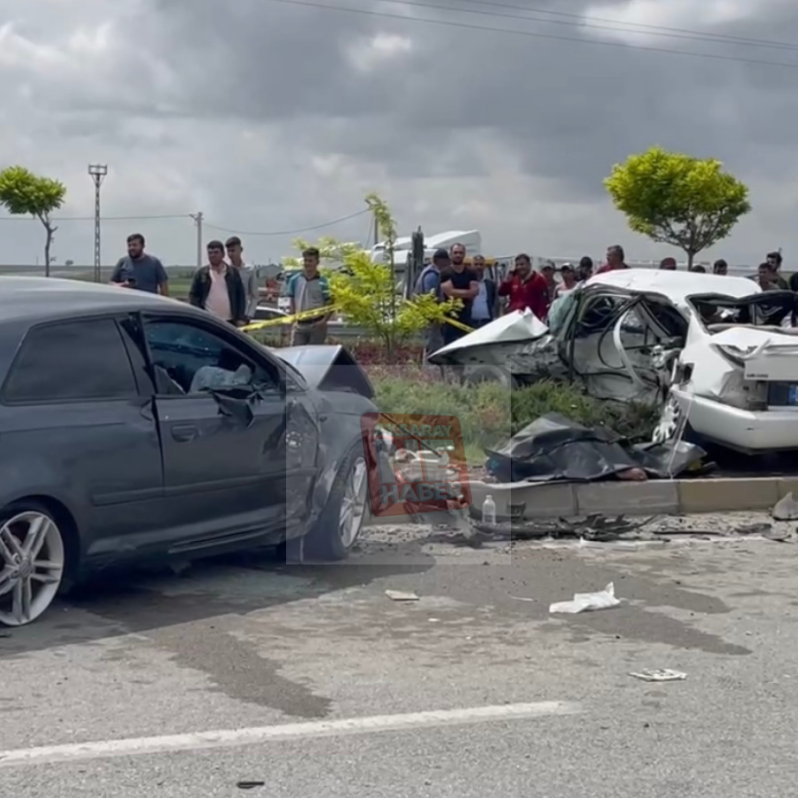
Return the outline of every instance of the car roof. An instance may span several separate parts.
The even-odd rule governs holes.
[[[740,298],[746,297],[762,292],[761,287],[749,278],[680,271],[628,268],[593,275],[585,284],[585,288],[596,286],[620,289],[635,293],[651,293],[665,296],[678,306],[685,307],[687,298],[698,295],[712,294]]]
[[[145,310],[151,308],[156,311],[175,310],[175,305],[188,310],[188,306],[182,302],[146,292],[77,280],[40,277],[14,276],[0,276],[0,323],[25,320],[32,322],[92,313]]]

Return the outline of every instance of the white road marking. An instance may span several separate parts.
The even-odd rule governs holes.
[[[225,730],[69,744],[0,751],[0,768],[75,762],[125,756],[151,755],[179,751],[187,751],[242,746],[295,739],[351,735],[500,721],[531,719],[550,716],[578,714],[581,710],[578,704],[551,701],[547,702],[525,703],[343,719]]]

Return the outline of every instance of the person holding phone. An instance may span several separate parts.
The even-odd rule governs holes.
[[[169,296],[168,275],[162,263],[159,259],[144,252],[145,241],[144,236],[138,233],[128,235],[127,242],[128,255],[120,259],[113,271],[110,282],[116,286]]]

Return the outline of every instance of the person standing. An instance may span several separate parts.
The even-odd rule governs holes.
[[[479,328],[484,326],[495,320],[497,313],[497,289],[495,281],[485,275],[486,265],[485,258],[481,255],[475,255],[472,262],[473,269],[477,277],[479,289],[477,295],[474,299],[471,310],[472,327]]]
[[[243,326],[248,320],[246,313],[246,296],[239,270],[227,265],[224,260],[225,248],[221,241],[214,240],[207,244],[208,264],[198,269],[195,274],[190,288],[189,297],[190,304],[205,310],[218,318],[237,326]]]
[[[507,276],[498,289],[499,296],[509,297],[507,313],[530,309],[541,322],[547,316],[547,307],[546,300],[548,288],[545,279],[532,269],[530,256],[524,252],[516,256],[514,269]]]
[[[558,299],[571,293],[577,286],[577,275],[570,263],[562,264],[560,271],[562,282],[556,287],[555,294],[555,299]]]
[[[312,247],[303,251],[303,270],[293,275],[287,285],[286,294],[290,301],[290,314],[294,315],[327,307],[331,301],[331,295],[328,279],[319,272],[320,254],[318,248]],[[291,346],[321,345],[325,343],[328,323],[332,313],[328,312],[293,322]]]
[[[579,282],[584,282],[590,279],[593,275],[593,270],[594,266],[592,258],[588,256],[583,256],[580,260],[579,266],[577,270],[577,278]]]
[[[547,285],[546,302],[548,311],[556,296],[557,285],[556,276],[556,266],[554,262],[548,259],[543,265],[541,269],[541,273]]]
[[[465,265],[466,251],[464,245],[458,243],[453,245],[451,249],[451,266],[441,273],[441,291],[445,299],[460,299],[464,306],[458,311],[453,311],[450,316],[461,324],[470,325],[472,303],[479,293],[479,282],[476,272]],[[445,346],[464,336],[465,331],[451,324],[446,323],[442,331]]]
[[[768,260],[759,265],[758,270],[757,281],[763,291],[775,290],[779,290],[778,277],[777,273],[772,263]]]
[[[715,275],[726,276],[728,273],[728,266],[727,262],[723,259],[719,259],[714,262],[713,267],[713,274]]]
[[[229,263],[234,268],[238,270],[244,287],[246,300],[246,319],[254,319],[260,297],[257,272],[255,266],[247,263],[242,259],[243,247],[239,236],[233,236],[225,241],[225,246]]]
[[[619,245],[612,245],[607,249],[606,260],[606,264],[601,267],[597,273],[600,274],[629,268],[625,261],[625,254],[623,248]]]
[[[439,249],[434,253],[431,263],[425,266],[418,277],[414,289],[414,295],[432,294],[438,302],[443,302],[441,287],[441,273],[450,267],[450,258],[447,249]],[[423,358],[424,363],[431,354],[444,346],[443,332],[439,323],[435,322],[430,324],[426,331]]]
[[[167,272],[159,259],[144,252],[145,242],[144,236],[138,233],[128,235],[127,242],[128,255],[119,260],[112,273],[110,281],[113,285],[169,296]]]
[[[781,276],[780,271],[783,260],[781,252],[775,251],[767,254],[765,262],[769,264],[773,273],[773,282],[775,283],[774,287],[783,290],[790,290],[787,281]]]
[[[677,271],[677,263],[675,258],[671,257],[666,257],[661,260],[659,267],[660,270],[666,270]]]

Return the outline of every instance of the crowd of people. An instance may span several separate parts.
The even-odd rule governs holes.
[[[539,272],[534,269],[529,254],[519,253],[505,279],[494,281],[483,255],[474,255],[468,263],[465,245],[456,242],[449,250],[439,248],[417,278],[414,294],[432,293],[440,302],[460,298],[462,307],[450,315],[455,323],[434,324],[427,332],[426,352],[432,352],[460,338],[471,329],[484,327],[502,314],[528,309],[544,322],[554,301],[570,293],[594,274],[594,263],[590,257],[583,257],[578,264],[566,263],[557,268],[553,261],[545,262]],[[260,295],[256,268],[244,260],[241,239],[234,235],[225,242],[214,240],[207,244],[208,263],[195,271],[189,292],[189,303],[241,328],[254,318]],[[302,252],[303,268],[289,277],[285,289],[292,316],[298,315],[292,326],[291,345],[316,345],[325,343],[331,313],[319,315],[312,312],[331,306],[330,284],[319,269],[320,251],[311,247]],[[168,296],[168,275],[160,260],[145,251],[145,238],[135,232],[127,238],[128,254],[118,262],[111,277],[112,284]],[[759,267],[755,278],[763,290],[798,290],[798,272],[788,281],[781,276],[782,257],[781,252],[770,252]],[[606,262],[597,270],[598,274],[629,268],[620,244],[607,248]],[[728,275],[728,262],[719,258],[711,268],[715,275]],[[660,261],[660,270],[677,270],[677,261],[670,256]],[[690,271],[706,273],[704,266],[694,265]]]

